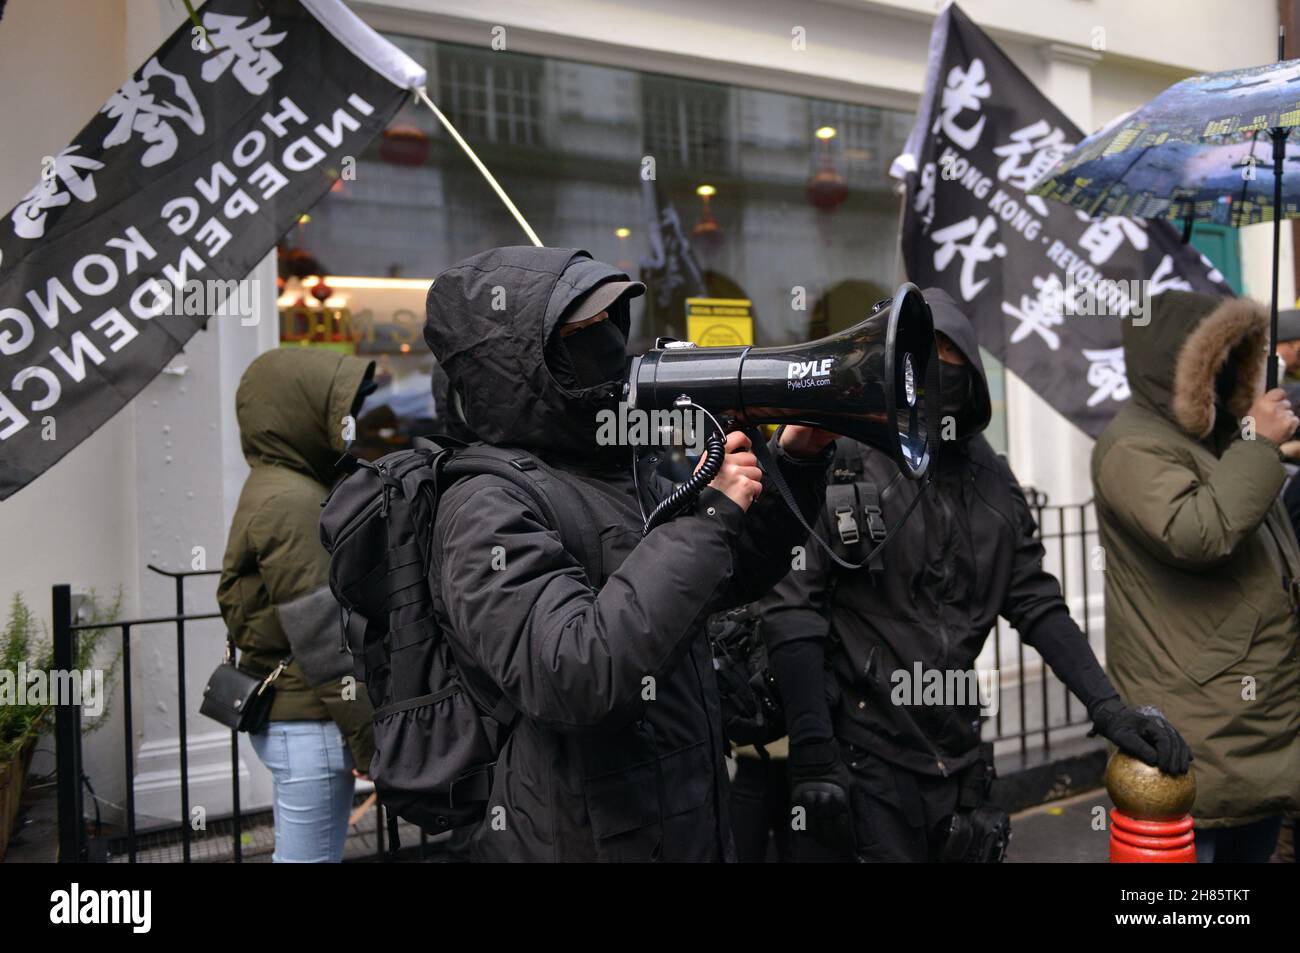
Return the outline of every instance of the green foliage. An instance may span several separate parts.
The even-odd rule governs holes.
[[[53,669],[53,644],[47,630],[34,617],[20,594],[15,594],[12,599],[6,624],[0,640],[0,669],[16,679],[20,663],[30,672],[39,669],[48,672]],[[48,731],[52,725],[54,709],[53,705],[36,703],[18,704],[0,704],[0,760],[8,760],[28,741]],[[87,629],[78,633],[75,667],[83,671],[93,669],[105,639],[117,633],[114,628]],[[119,590],[112,605],[104,609],[98,607],[91,591],[89,603],[95,607],[85,623],[109,623],[119,617],[122,596]],[[104,669],[105,694],[109,695],[120,656],[115,650],[108,664]],[[105,722],[108,711],[106,698],[104,712],[97,718],[85,722],[86,731],[92,731]]]

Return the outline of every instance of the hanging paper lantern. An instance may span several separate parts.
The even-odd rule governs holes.
[[[428,135],[417,127],[406,125],[395,125],[383,131],[379,146],[379,153],[382,160],[392,165],[407,166],[419,166],[423,165],[429,153],[430,143]]]
[[[808,198],[810,203],[821,211],[829,214],[833,212],[848,198],[848,185],[843,176],[837,171],[831,145],[831,141],[837,137],[838,131],[833,125],[823,125],[816,130],[814,135],[818,141],[818,149],[820,157],[819,170],[810,181],[808,188]]]
[[[702,210],[700,218],[692,229],[692,238],[694,246],[703,253],[713,253],[720,248],[724,240],[723,230],[712,214],[710,201],[716,190],[712,185],[700,185],[696,191],[702,201]]]
[[[832,168],[822,168],[811,180],[808,187],[808,198],[810,203],[821,211],[828,213],[834,212],[848,197],[849,190],[846,180]]]

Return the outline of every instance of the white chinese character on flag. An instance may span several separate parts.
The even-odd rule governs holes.
[[[1009,343],[1018,343],[1033,333],[1039,334],[1053,352],[1060,347],[1059,335],[1051,329],[1064,323],[1063,308],[1065,289],[1058,276],[1053,273],[1045,279],[1039,276],[1033,277],[1033,284],[1039,293],[1033,298],[1026,294],[1022,295],[1019,309],[1003,301],[1001,307],[1005,314],[1021,322],[1010,336]]]
[[[1145,223],[1125,217],[1113,216],[1092,222],[1079,239],[1079,247],[1088,252],[1091,263],[1097,266],[1104,265],[1120,247],[1126,238],[1138,251],[1145,251],[1148,246],[1148,238],[1145,231]]]
[[[1189,281],[1177,275],[1174,270],[1172,255],[1165,255],[1150,280],[1148,295],[1152,297],[1168,290],[1193,291],[1192,285]]]
[[[1092,407],[1104,400],[1124,401],[1130,397],[1130,388],[1127,380],[1123,346],[1114,348],[1094,350],[1084,349],[1080,352],[1089,363],[1086,379],[1088,384],[1095,389],[1087,401],[1087,406]]]
[[[21,238],[38,239],[44,235],[48,210],[68,205],[74,197],[83,202],[94,201],[97,193],[91,172],[103,168],[103,163],[85,156],[73,155],[81,146],[69,146],[53,158],[52,176],[43,179],[19,202],[12,215],[15,232]]]
[[[990,261],[997,257],[1005,257],[1007,248],[1000,242],[989,248],[988,241],[997,227],[997,219],[992,215],[986,216],[981,223],[974,215],[932,233],[931,238],[939,246],[934,253],[934,267],[940,271],[944,271],[956,255],[960,254],[963,260],[960,277],[960,291],[966,301],[972,300],[987,284],[988,279],[976,280],[976,266]],[[967,238],[971,239],[964,244],[960,241]]]
[[[968,70],[956,65],[951,69],[941,96],[940,115],[936,118],[931,131],[936,133],[941,129],[950,140],[963,149],[970,150],[977,144],[985,123],[985,117],[981,115],[975,123],[963,129],[956,121],[958,115],[967,109],[979,112],[982,107],[981,100],[991,95],[991,86],[986,80],[984,64],[980,58],[971,61]]]
[[[139,80],[132,78],[110,97],[100,112],[119,121],[103,140],[102,147],[107,148],[128,143],[133,133],[139,133],[144,141],[151,144],[141,157],[141,166],[152,167],[170,159],[176,152],[178,141],[177,134],[166,120],[179,119],[198,136],[205,131],[205,121],[186,77],[163,68],[155,56],[146,63]],[[175,98],[165,98],[166,85],[169,81]]]
[[[997,172],[1000,181],[1006,181],[1023,191],[1027,190],[1062,158],[1074,148],[1076,144],[1066,141],[1062,129],[1052,126],[1044,120],[1039,121],[1012,133],[1008,143],[994,148],[993,153],[1004,158]],[[1041,215],[1046,216],[1048,211],[1043,198],[1027,194],[1025,202]],[[1030,157],[1025,161],[1019,161],[1024,155]]]
[[[919,177],[919,185],[914,201],[914,209],[921,217],[922,221],[927,229],[932,224],[935,208],[935,196],[937,175],[936,163],[930,162],[925,164]]]
[[[215,53],[204,62],[201,73],[203,80],[210,83],[221,77],[233,62],[233,74],[248,93],[259,96],[267,91],[269,78],[281,70],[282,65],[269,49],[282,41],[287,33],[266,34],[272,22],[266,17],[246,27],[241,26],[247,18],[213,13],[204,15],[203,20],[208,42]]]

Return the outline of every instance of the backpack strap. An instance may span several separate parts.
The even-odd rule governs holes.
[[[779,467],[761,433],[756,427],[748,427],[743,431],[750,437],[752,449],[767,479],[774,484],[788,508],[808,534],[808,538],[822,548],[836,565],[849,570],[861,569],[865,564],[845,560],[835,551],[835,547],[825,541],[803,516],[792,491],[782,475]],[[904,525],[923,495],[918,491],[904,511],[899,522],[885,533],[884,537],[872,549],[871,556],[877,555],[888,543],[894,534]],[[783,425],[778,431],[777,441],[784,429]]]
[[[603,552],[593,517],[585,503],[581,489],[573,484],[561,471],[549,466],[531,455],[525,454],[511,460],[511,465],[533,479],[537,488],[554,508],[558,523],[556,527],[570,552],[579,557],[592,588],[599,588],[603,575]]]
[[[539,508],[545,522],[559,533],[566,550],[578,558],[592,588],[598,587],[603,577],[602,550],[594,522],[582,500],[580,490],[556,471],[525,451],[482,444],[477,444],[454,451],[442,472],[450,481],[478,474],[494,475],[506,480],[524,491]],[[482,712],[498,725],[496,745],[499,749],[520,714],[491,680],[470,678],[473,669],[461,666],[463,674],[472,682],[471,693]]]
[[[445,471],[452,478],[483,474],[498,476],[521,488],[537,504],[546,523],[559,533],[567,551],[579,559],[590,584],[594,589],[600,585],[603,573],[602,550],[593,520],[582,500],[581,493],[567,478],[526,451],[487,445],[475,445],[455,452]]]
[[[883,573],[884,567],[880,544],[888,535],[878,487],[874,481],[865,479],[857,485],[867,533],[872,542],[873,548],[868,562],[869,570],[874,574]]]
[[[882,573],[884,568],[880,543],[888,536],[878,485],[865,475],[862,457],[855,446],[846,441],[839,441],[836,447],[830,482],[826,494],[826,502],[832,533],[832,545],[843,559],[854,562],[861,562],[864,546],[870,541],[867,565],[872,574]]]

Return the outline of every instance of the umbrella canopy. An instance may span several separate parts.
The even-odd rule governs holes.
[[[1179,82],[1143,106],[1116,119],[1078,145],[1030,189],[1030,194],[1052,198],[1094,215],[1205,221],[1236,227],[1273,220],[1273,147],[1270,131],[1300,125],[1300,59],[1278,63],[1193,77]],[[1300,170],[1300,141],[1288,141],[1283,170],[1282,218],[1300,216]]]
[[[1029,194],[1055,199],[1095,216],[1183,219],[1185,242],[1196,219],[1236,226],[1273,221],[1270,354],[1276,352],[1278,315],[1278,267],[1281,219],[1297,217],[1300,200],[1299,151],[1292,148],[1290,130],[1300,122],[1300,60],[1281,60],[1284,37],[1279,29],[1279,61],[1274,64],[1203,75],[1181,81],[1135,111],[1119,117],[1071,151],[1029,189]],[[1276,386],[1276,361],[1269,361],[1267,387]]]

